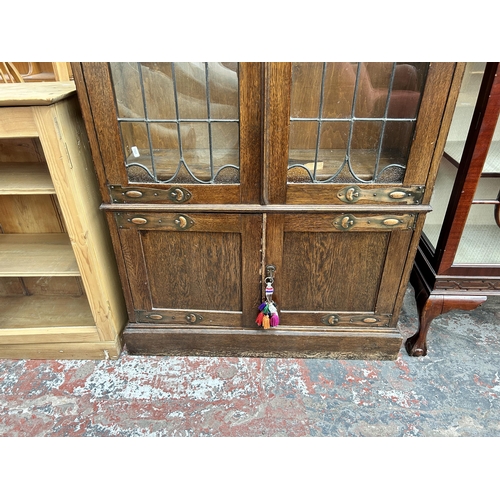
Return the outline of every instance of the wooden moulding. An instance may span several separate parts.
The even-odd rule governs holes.
[[[0,86],[0,106],[4,107],[11,106],[46,106],[62,100],[76,93],[76,87],[74,82],[69,81],[67,82],[39,82],[33,85],[27,85],[23,83],[16,83]]]
[[[396,359],[402,344],[402,338],[397,329],[386,329],[374,331],[341,331],[331,332],[319,331],[312,334],[310,330],[298,331],[279,329],[264,330],[194,329],[188,331],[181,329],[166,329],[135,326],[127,326],[124,332],[124,339],[129,355],[155,355],[257,357],[279,357],[388,360]]]
[[[45,343],[33,344],[18,344],[4,345],[0,346],[0,357],[11,359],[112,359],[117,359],[121,350],[118,341],[97,342],[96,343],[86,342]]]

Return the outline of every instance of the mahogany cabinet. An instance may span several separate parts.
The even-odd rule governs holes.
[[[413,356],[425,356],[427,352],[427,334],[431,321],[439,315],[454,309],[473,310],[492,295],[500,295],[500,125],[498,119],[500,111],[500,78],[498,62],[482,63],[467,63],[460,92],[439,170],[431,203],[435,210],[427,217],[416,257],[411,281],[415,289],[420,320],[419,330],[405,344],[408,353]]]
[[[461,63],[176,63],[75,63],[72,67],[91,143],[103,200],[102,208],[108,218],[128,309],[129,320],[123,339],[130,354],[273,356],[394,359],[402,343],[397,322],[447,132],[463,71]],[[268,284],[272,284],[280,325],[264,329],[255,323]]]

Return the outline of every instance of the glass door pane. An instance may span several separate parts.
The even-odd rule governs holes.
[[[128,177],[130,182],[150,183],[231,184],[239,183],[239,78],[238,63],[195,63],[125,63],[121,62],[110,64]]]
[[[460,162],[474,111],[478,97],[486,63],[477,62],[473,63],[468,62],[466,66],[452,121],[445,146],[443,157],[440,164],[432,197],[430,203],[433,210],[427,215],[423,232],[435,250],[438,241]]]
[[[486,64],[483,62],[468,62],[466,67],[449,132],[445,146],[445,153],[449,159],[457,164],[461,161],[462,154],[476,104]]]
[[[400,183],[404,178],[409,152],[428,68],[428,63],[292,63],[292,80],[288,175],[288,183]]]
[[[454,264],[500,264],[500,219],[499,215],[500,201],[500,122],[497,122],[493,138],[482,171],[482,175],[479,181],[466,223],[455,258]]]

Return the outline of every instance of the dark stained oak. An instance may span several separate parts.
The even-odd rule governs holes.
[[[460,87],[455,83],[464,67],[456,63],[432,63],[425,83],[413,141],[395,152],[396,156],[409,147],[409,160],[406,172],[397,183],[387,180],[374,183],[302,183],[288,177],[289,150],[300,155],[315,143],[316,124],[290,127],[290,112],[306,118],[318,112],[323,65],[285,62],[239,63],[239,180],[225,183],[163,182],[132,182],[126,174],[122,138],[130,144],[144,134],[144,129],[129,127],[120,135],[110,70],[107,63],[74,63],[74,74],[102,190],[102,209],[106,213],[130,318],[122,336],[130,354],[292,357],[318,357],[344,359],[396,359],[403,339],[397,329],[397,321],[426,212],[430,210],[429,199],[423,201],[434,180],[429,174],[443,148],[450,121],[450,110]],[[264,298],[267,265],[274,265],[274,295],[281,321],[278,328],[262,329],[255,324],[259,305]],[[326,87],[323,101],[325,116],[349,112],[352,87]],[[375,157],[373,134],[381,124],[357,123],[357,130],[365,130],[366,140],[358,135],[353,141],[354,155],[361,164]],[[163,138],[166,152],[160,152],[162,175],[174,166],[169,155],[176,152],[171,137]],[[205,91],[199,81],[183,79],[186,91],[199,107]],[[387,128],[386,144],[395,144],[400,137],[408,137],[408,124],[400,127],[391,124]],[[222,88],[213,88],[213,99],[225,107],[234,98]],[[327,64],[327,81],[338,82],[338,68],[349,68],[349,63]],[[201,173],[207,150],[191,148],[189,153]],[[324,136],[335,140],[346,126],[326,126]],[[357,109],[361,113],[370,96],[364,88]],[[339,151],[323,149],[324,158],[335,159]],[[355,186],[360,189],[358,196],[348,200],[347,191]],[[159,82],[146,81],[147,92],[154,92]],[[162,94],[157,98],[162,107],[171,98]],[[236,148],[218,151],[236,158]],[[194,144],[201,139],[194,133],[186,138]],[[377,70],[377,63],[367,63],[371,70]],[[296,72],[292,94],[292,67]],[[318,177],[324,180],[330,166]],[[135,94],[134,107],[142,100]],[[384,160],[393,153],[384,150]],[[373,81],[383,88],[388,83]],[[185,111],[187,102],[178,103]]]

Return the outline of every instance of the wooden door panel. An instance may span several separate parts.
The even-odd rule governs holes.
[[[319,233],[284,233],[284,240],[281,307],[286,310],[326,311],[330,310],[341,311],[374,311],[389,233],[351,233],[347,234],[339,232]],[[297,293],[299,286],[301,291]]]
[[[180,309],[185,308],[192,309],[241,311],[241,238],[239,233],[168,232],[152,230],[143,232],[142,245],[150,285],[153,308]]]
[[[394,296],[398,289],[412,236],[415,216],[410,214],[400,214],[396,216],[375,214],[356,214],[354,225],[344,228],[336,222],[354,216],[347,214],[269,214],[266,223],[266,263],[277,267],[275,278],[275,299],[280,309],[281,326],[388,326],[393,312]],[[379,227],[384,221],[389,221],[395,226]]]
[[[262,215],[221,214],[176,214],[160,212],[127,213],[121,212],[115,215],[125,260],[136,321],[168,325],[191,325],[237,327],[252,326],[260,297],[260,282]]]

